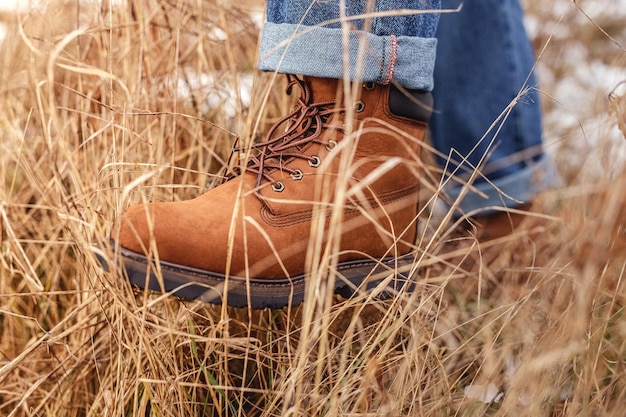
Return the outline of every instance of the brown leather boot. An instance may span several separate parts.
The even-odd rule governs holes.
[[[415,241],[419,180],[419,155],[430,112],[431,98],[427,92],[401,92],[393,87],[369,83],[363,84],[352,122],[347,121],[340,81],[335,80],[289,76],[288,94],[294,88],[301,89],[297,107],[270,129],[265,141],[254,146],[258,153],[221,185],[190,201],[135,205],[122,215],[118,237],[122,263],[132,284],[172,293],[183,298],[257,308],[297,305],[303,300],[305,281],[309,271],[325,267],[315,262],[315,250],[329,250],[332,266],[325,266],[335,274],[335,289],[339,292],[355,289],[363,284],[371,286],[390,276],[399,263],[410,263]]]
[[[539,204],[530,202],[511,209],[498,211],[464,220],[454,229],[441,248],[440,259],[444,260],[446,264],[459,272],[463,271],[469,275],[476,275],[479,271],[494,273],[504,267],[508,267],[508,257],[533,252],[538,240],[547,228],[551,227],[558,220],[546,214],[539,214],[544,211]]]

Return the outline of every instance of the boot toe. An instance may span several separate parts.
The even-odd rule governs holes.
[[[128,208],[122,215],[120,219],[119,228],[117,235],[120,246],[126,249],[139,253],[146,253],[150,245],[150,239],[149,214],[145,205],[136,205]]]

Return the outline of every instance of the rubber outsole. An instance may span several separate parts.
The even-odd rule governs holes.
[[[296,306],[302,303],[305,297],[306,275],[300,275],[287,279],[267,279],[230,276],[163,261],[155,262],[142,254],[119,247],[118,257],[119,263],[124,274],[133,286],[160,293],[168,293],[177,297],[189,300],[200,300],[207,303],[220,305],[225,302],[232,307],[248,307],[253,309],[278,308],[289,306]],[[380,294],[379,298],[384,298],[408,285],[413,286],[407,272],[398,273],[398,271],[408,271],[413,263],[413,257],[408,255],[400,258],[387,258],[376,261],[371,259],[338,263],[336,267],[335,292],[348,298],[358,291],[370,291],[384,282],[385,288]],[[96,256],[105,270],[112,271],[108,261],[100,251],[96,251]]]

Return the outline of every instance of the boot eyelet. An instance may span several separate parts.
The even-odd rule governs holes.
[[[297,169],[296,169],[294,173],[291,174],[291,178],[296,181],[298,181],[302,179],[303,178],[303,174],[301,170]]]
[[[308,162],[311,167],[318,167],[321,163],[321,159],[317,156],[312,156],[310,160]]]
[[[359,101],[354,104],[355,106],[355,112],[359,113],[363,112],[365,108],[365,104],[361,101]]]
[[[333,140],[329,140],[326,144],[325,146],[326,150],[330,152],[330,151],[334,150],[337,146],[337,142]]]
[[[368,91],[371,91],[375,89],[376,85],[376,83],[372,82],[367,82],[363,84],[363,88]]]
[[[272,183],[271,187],[273,191],[277,192],[281,192],[285,189],[285,185],[281,182],[274,182],[276,183]]]

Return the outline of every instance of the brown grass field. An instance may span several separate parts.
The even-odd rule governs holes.
[[[537,234],[516,233],[480,249],[469,239],[450,254],[446,233],[434,234],[416,272],[417,290],[385,300],[359,295],[349,299],[310,296],[300,307],[259,311],[225,308],[134,292],[120,276],[100,269],[91,247],[107,239],[120,212],[132,202],[188,199],[217,183],[236,136],[248,141],[290,106],[281,81],[254,71],[259,26],[263,11],[262,0],[130,0],[122,2],[47,1],[47,9],[0,14],[8,30],[0,51],[0,416],[624,416],[626,409],[626,147],[619,131],[626,133],[626,89],[618,87],[612,94],[595,78],[579,73],[589,62],[626,70],[626,32],[620,6],[607,0],[527,2],[538,57],[545,111],[546,149],[555,157],[564,185],[539,197],[539,212],[528,217]],[[238,92],[253,79],[251,101]],[[493,402],[481,397],[489,389],[502,394]],[[476,258],[478,267],[466,269],[462,257]],[[563,92],[582,94],[582,103],[571,102]],[[595,3],[604,3],[604,12],[586,13]]]

